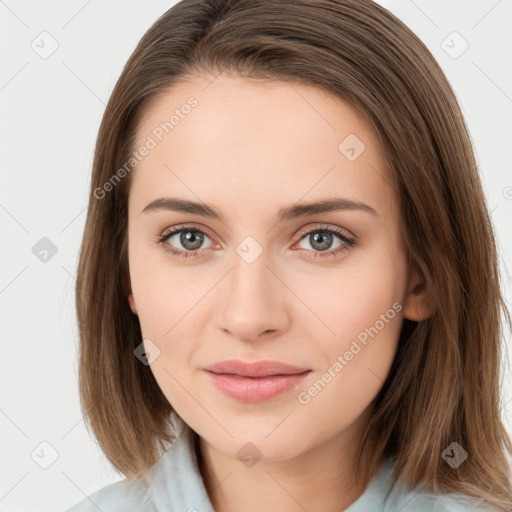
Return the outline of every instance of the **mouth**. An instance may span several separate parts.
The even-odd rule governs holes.
[[[263,377],[281,375],[296,375],[311,370],[306,367],[300,367],[277,361],[268,361],[266,360],[254,362],[245,362],[240,360],[234,359],[219,362],[208,366],[202,369],[218,374],[224,374],[237,375],[241,377]]]
[[[261,361],[254,363],[247,363],[237,360],[229,360],[203,368],[217,388],[226,395],[239,401],[250,403],[259,403],[275,397],[298,386],[302,381],[312,370],[307,368],[303,368],[275,361]]]

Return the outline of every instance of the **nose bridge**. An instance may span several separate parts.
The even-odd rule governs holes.
[[[233,256],[233,269],[231,273],[231,278],[229,296],[234,305],[239,304],[241,309],[243,309],[248,306],[252,308],[261,309],[264,305],[269,303],[269,292],[272,287],[271,280],[272,274],[267,267],[272,264],[269,260],[269,251],[263,249],[260,245],[256,246],[254,241],[244,241],[236,248],[236,252]]]
[[[272,266],[269,250],[265,249],[253,239],[248,237],[237,246],[233,255],[232,266],[222,303],[219,320],[220,326],[228,330],[237,337],[249,339],[257,336],[262,332],[282,329],[287,316],[285,309],[285,302],[283,286],[268,268]]]
[[[271,264],[268,257],[269,251],[261,250],[260,254],[256,254],[257,249],[246,242],[242,242],[236,249],[236,253],[233,258],[233,264],[231,290],[232,295],[238,294],[249,298],[253,295],[256,297],[265,295],[265,291],[269,289],[271,273],[267,267]]]

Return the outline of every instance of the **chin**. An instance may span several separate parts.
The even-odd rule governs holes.
[[[274,462],[292,459],[304,451],[305,447],[305,438],[293,435],[291,437],[286,430],[283,430],[280,435],[275,431],[268,437],[269,430],[260,433],[254,431],[254,427],[249,426],[240,430],[247,433],[238,437],[233,433],[233,439],[226,435],[219,437],[212,438],[208,435],[204,436],[200,433],[203,438],[218,451],[232,458],[237,458],[242,461],[247,460],[250,467],[251,460],[256,460],[266,462]]]

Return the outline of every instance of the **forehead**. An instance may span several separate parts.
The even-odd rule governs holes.
[[[197,76],[177,84],[160,94],[145,111],[137,131],[135,149],[146,144],[152,148],[133,169],[130,202],[141,206],[158,193],[181,194],[191,199],[206,198],[220,199],[228,197],[254,202],[282,196],[297,201],[307,194],[309,200],[338,192],[348,196],[364,193],[367,200],[385,201],[382,191],[390,181],[386,174],[384,159],[376,135],[367,120],[347,103],[330,93],[313,86],[288,82],[251,80],[222,74],[217,77]]]

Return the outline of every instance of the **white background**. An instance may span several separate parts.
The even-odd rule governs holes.
[[[175,2],[152,0],[147,2],[82,0],[48,2],[0,0],[0,111],[1,177],[0,196],[1,254],[0,295],[2,357],[0,363],[0,511],[62,511],[104,485],[120,479],[85,430],[79,405],[77,383],[77,335],[73,288],[79,246],[84,224],[94,144],[104,107],[123,66],[143,33]],[[509,304],[512,290],[508,269],[512,259],[512,177],[510,157],[512,138],[512,0],[414,0],[380,1],[398,16],[427,44],[444,69],[457,94],[470,129],[479,162],[488,203],[497,232],[504,284]],[[45,60],[30,45],[46,30],[58,44],[57,50]],[[32,248],[42,237],[50,238],[58,252],[44,264],[32,253]],[[59,456],[48,469],[42,469],[30,456],[34,450],[49,462],[53,450],[40,442],[48,442]],[[503,392],[504,405],[512,398],[511,371],[507,364]],[[456,52],[464,42],[451,33],[456,30],[470,46],[456,60],[445,51]],[[512,402],[502,408],[507,427],[512,432]]]

